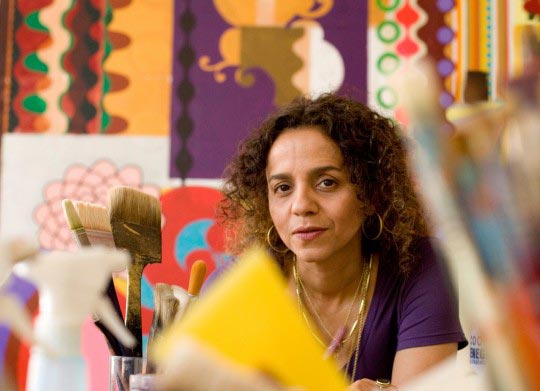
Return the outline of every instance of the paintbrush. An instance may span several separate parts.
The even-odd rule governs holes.
[[[192,265],[190,272],[190,277],[187,291],[177,286],[172,286],[173,292],[176,297],[179,301],[179,308],[176,315],[176,320],[181,319],[189,309],[190,307],[197,299],[203,284],[206,273],[207,267],[206,263],[202,260],[197,260]]]
[[[74,200],[72,203],[80,219],[82,225],[85,231],[91,246],[101,245],[111,248],[115,247],[114,239],[112,234],[112,230],[110,224],[108,211],[106,207],[98,204],[87,202]]]
[[[461,288],[465,316],[481,325],[489,341],[490,361],[496,381],[505,389],[523,389],[523,381],[512,350],[511,342],[504,330],[504,314],[498,306],[492,292],[493,276],[486,274],[483,260],[478,251],[478,246],[471,237],[456,197],[448,168],[462,169],[459,161],[449,161],[448,140],[444,138],[444,133],[441,126],[443,122],[438,115],[437,99],[438,85],[434,69],[425,67],[416,72],[410,72],[401,87],[401,92],[407,96],[408,114],[411,119],[409,129],[417,144],[412,159],[422,198],[429,211],[429,216],[443,238],[440,242],[454,285]],[[409,91],[416,91],[408,95]]]
[[[163,329],[170,325],[174,319],[177,311],[179,302],[174,295],[171,286],[165,283],[157,283],[154,287],[154,312],[148,340],[148,345],[150,346]]]
[[[125,187],[115,187],[108,191],[110,222],[116,247],[125,249],[132,255],[132,262],[128,268],[127,303],[125,324],[136,338],[138,343],[133,352],[134,356],[142,357],[142,329],[141,306],[141,281],[144,267],[149,264],[161,262],[161,209],[159,200],[154,197],[136,189]]]
[[[190,277],[188,288],[188,293],[193,297],[197,297],[199,294],[203,284],[207,269],[206,263],[202,260],[198,260],[193,263],[191,268]]]
[[[73,201],[73,205],[79,216],[91,246],[103,246],[111,248],[115,247],[114,239],[112,233],[109,216],[109,212],[105,206],[93,203],[81,201]],[[111,278],[107,287],[107,295],[110,299],[114,309],[119,318],[123,321],[123,317],[118,298],[114,284],[114,280]],[[132,349],[121,345],[121,354],[115,355],[130,356],[133,354]],[[97,327],[104,332],[102,323],[98,320],[94,319]]]
[[[179,307],[179,302],[174,295],[172,287],[168,284],[164,283],[157,283],[154,287],[154,311],[147,343],[147,348],[148,356],[152,356],[151,351],[156,341],[160,336],[163,330],[169,327],[175,319],[176,314]],[[148,372],[151,373],[155,372],[155,368],[151,360],[147,364]]]
[[[81,221],[79,216],[73,205],[72,201],[68,199],[65,199],[62,201],[62,205],[66,219],[68,223],[74,239],[79,247],[86,247],[91,246],[90,242]]]
[[[107,232],[107,224],[110,227],[108,220],[108,213],[105,207],[98,205],[65,199],[62,203],[63,209],[74,238],[79,247],[88,247],[98,244],[92,239],[106,236]],[[92,314],[94,324],[98,327],[105,337],[111,354],[123,356],[131,354],[131,349],[124,346],[101,321],[97,314]],[[123,320],[121,311],[113,281],[111,277],[106,290],[106,293],[119,320]],[[109,233],[112,244],[107,247],[114,247],[114,241],[112,241],[112,233]],[[105,241],[100,240],[99,245],[106,245]],[[98,233],[103,231],[103,235]],[[105,224],[102,220],[105,219]]]

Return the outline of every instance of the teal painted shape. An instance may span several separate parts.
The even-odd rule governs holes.
[[[183,228],[178,235],[175,241],[175,257],[181,268],[185,269],[187,256],[192,252],[198,250],[207,250],[210,248],[206,240],[206,238],[208,231],[214,223],[214,219],[199,219],[190,223]]]
[[[141,281],[141,302],[142,306],[152,309],[154,308],[154,301],[153,288],[151,284],[145,276],[143,274],[143,277]]]
[[[143,356],[144,357],[148,356],[147,355],[148,336],[147,334],[143,334],[142,338]]]

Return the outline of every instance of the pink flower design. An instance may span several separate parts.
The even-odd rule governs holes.
[[[107,206],[107,193],[110,188],[117,186],[126,186],[133,187],[159,198],[160,194],[159,187],[142,183],[142,173],[140,168],[134,165],[130,165],[119,169],[109,160],[99,160],[91,166],[73,165],[68,168],[63,179],[51,182],[44,187],[44,201],[34,211],[34,218],[39,226],[39,242],[42,247],[51,250],[76,250],[76,244],[72,238],[70,229],[62,209],[62,200],[67,199],[90,202]]]

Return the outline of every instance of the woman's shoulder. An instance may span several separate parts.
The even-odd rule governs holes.
[[[415,267],[412,272],[415,274],[440,265],[443,260],[438,250],[438,239],[431,237],[426,237],[416,237],[411,245],[411,253],[416,259]]]
[[[435,240],[433,237],[423,236],[415,236],[412,240],[407,252],[413,259],[410,261],[410,266],[406,272],[401,270],[400,261],[400,256],[396,249],[383,250],[379,249],[374,252],[379,253],[382,258],[382,262],[380,267],[384,269],[386,273],[391,274],[394,278],[405,279],[420,272],[425,269],[431,267],[437,262],[438,256],[436,249]]]
[[[419,284],[422,285],[433,286],[439,284],[451,285],[449,280],[449,276],[444,258],[439,250],[438,239],[431,237],[417,237],[411,245],[411,254],[416,258],[414,266],[408,274],[404,275],[402,280],[403,284],[402,288],[408,290],[412,288],[417,289]]]
[[[424,294],[428,296],[435,295],[447,295],[450,297],[455,295],[451,280],[444,257],[439,250],[438,239],[431,237],[420,237],[415,240],[412,249],[417,259],[416,265],[403,281],[402,290],[402,294],[409,295],[420,295]]]

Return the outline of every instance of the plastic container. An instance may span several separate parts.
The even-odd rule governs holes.
[[[130,376],[130,391],[153,391],[158,390],[158,383],[159,375],[155,374],[137,374]]]
[[[131,390],[130,383],[130,378],[133,375],[142,374],[146,373],[147,367],[147,363],[146,358],[140,357],[111,356],[109,362],[109,391],[126,391]]]
[[[64,252],[53,252],[42,254],[35,259],[19,263],[13,269],[16,274],[35,283],[39,291],[39,312],[34,329],[35,335],[40,344],[31,347],[27,379],[27,391],[83,391],[87,389],[87,379],[86,366],[81,349],[81,340],[82,326],[87,316],[91,313],[97,314],[105,325],[126,345],[132,344],[134,340],[115,313],[109,300],[103,293],[112,271],[127,266],[129,262],[129,256],[122,251],[100,248],[86,248],[74,253]]]

